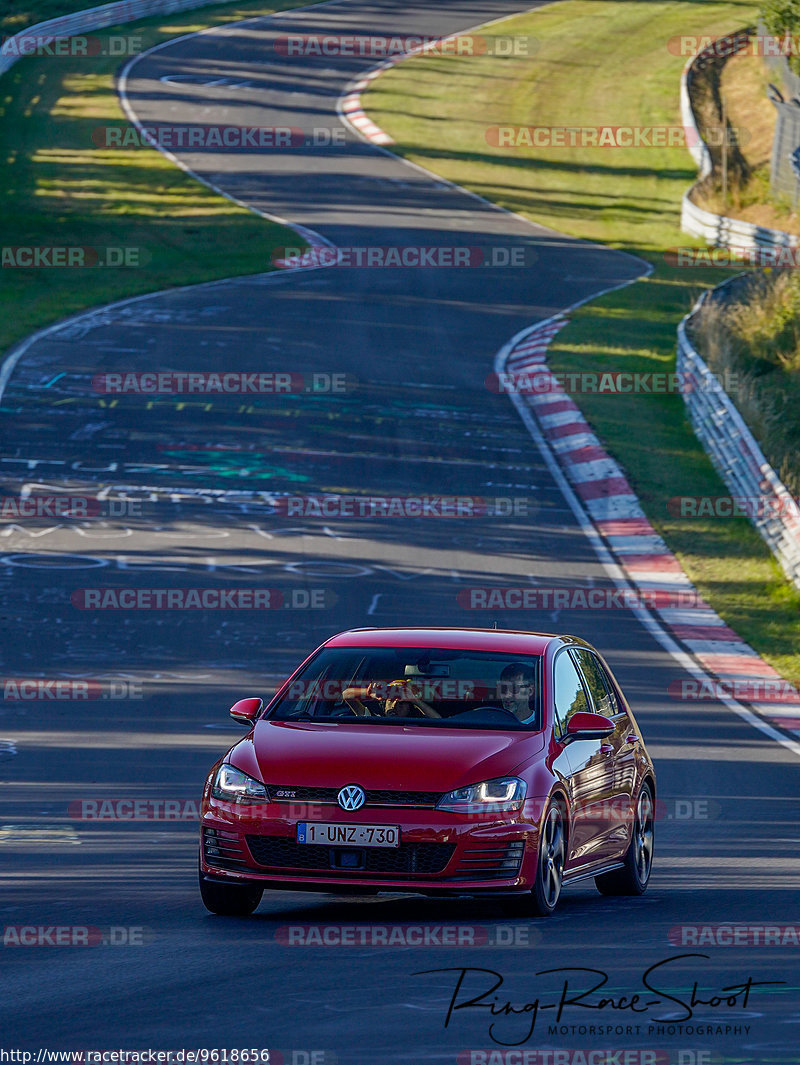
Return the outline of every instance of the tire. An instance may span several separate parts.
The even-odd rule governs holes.
[[[262,898],[263,888],[252,884],[229,884],[205,880],[201,870],[199,874],[199,882],[201,897],[206,909],[217,915],[224,916],[238,916],[243,917],[251,915],[257,908]]]
[[[566,858],[566,833],[562,807],[556,802],[551,801],[545,816],[539,842],[536,879],[532,894],[534,913],[540,916],[548,916],[555,910],[561,893],[564,866]]]
[[[537,853],[536,876],[534,887],[526,896],[509,899],[506,904],[506,910],[516,916],[549,916],[555,910],[561,893],[564,866],[566,858],[566,833],[563,808],[558,802],[550,800],[542,824]]]
[[[641,896],[646,890],[652,868],[654,840],[654,804],[652,787],[648,782],[644,782],[637,798],[631,840],[624,858],[624,866],[620,869],[595,877],[595,884],[601,894],[609,896]]]

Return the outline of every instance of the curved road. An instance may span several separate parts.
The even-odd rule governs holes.
[[[1,655],[5,678],[57,678],[91,682],[98,699],[29,703],[6,698],[1,707],[3,924],[111,928],[134,945],[4,947],[0,1007],[4,1046],[32,1048],[278,1048],[295,1065],[451,1062],[465,1049],[491,1046],[487,1018],[472,1010],[443,1025],[453,974],[413,974],[439,967],[478,966],[503,972],[507,997],[519,1006],[557,987],[537,970],[574,965],[604,970],[614,999],[636,992],[646,967],[683,953],[660,986],[685,999],[753,979],[786,984],[752,992],[749,1004],[698,1006],[690,1025],[722,1025],[722,1032],[657,1028],[656,1018],[681,1019],[675,1001],[635,1018],[629,1010],[568,1008],[561,1023],[631,1026],[622,1033],[549,1032],[542,1018],[524,1047],[660,1051],[663,1062],[792,1060],[800,1014],[793,946],[680,946],[677,925],[796,920],[798,761],[720,705],[678,705],[666,693],[680,669],[628,611],[480,612],[462,610],[457,594],[473,586],[599,587],[610,581],[510,403],[484,386],[495,352],[518,330],[597,292],[639,276],[642,262],[526,224],[377,151],[347,131],[342,144],[286,150],[181,151],[180,162],[233,197],[311,229],[341,248],[480,248],[467,268],[335,268],[243,278],[146,297],[71,320],[24,347],[2,394],[4,490],[96,494],[127,500],[124,516],[3,525],[0,574],[7,639]],[[267,690],[329,632],[362,624],[491,624],[578,632],[605,651],[632,701],[657,764],[663,809],[651,888],[642,900],[603,899],[588,885],[568,889],[556,915],[546,923],[504,918],[489,903],[386,896],[360,901],[290,893],[267,895],[253,919],[227,922],[204,914],[195,887],[193,810],[207,766],[238,733],[225,718],[233,698]],[[441,0],[436,6],[385,0],[344,0],[193,36],[143,56],[130,70],[126,93],[132,113],[147,127],[202,125],[342,130],[335,104],[345,85],[375,60],[284,57],[274,41],[290,33],[448,34],[531,6],[506,0]],[[228,371],[343,375],[344,392],[216,398],[99,396],[91,378],[110,371]],[[269,493],[497,496],[517,502],[517,514],[454,519],[291,517],[271,504]],[[82,590],[131,588],[278,589],[292,608],[269,611],[96,611],[80,609]],[[478,946],[288,946],[281,928],[349,926],[456,927]],[[93,821],[81,817],[102,800],[172,802],[187,820]],[[497,1036],[520,1042],[527,1026],[512,1018]],[[513,253],[524,266],[486,265]]]

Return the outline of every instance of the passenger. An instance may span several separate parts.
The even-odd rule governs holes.
[[[511,663],[501,672],[498,684],[498,690],[503,708],[512,713],[523,723],[530,724],[536,721],[538,714],[538,694],[533,668],[519,663]]]

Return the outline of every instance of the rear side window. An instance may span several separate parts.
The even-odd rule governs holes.
[[[556,727],[559,735],[563,735],[570,717],[577,712],[585,712],[590,709],[582,682],[577,669],[568,652],[563,650],[556,658],[554,668],[554,700],[556,720]]]
[[[621,709],[609,677],[597,657],[591,652],[586,650],[573,648],[571,652],[575,657],[583,676],[596,712],[605,716],[612,717],[620,713]]]

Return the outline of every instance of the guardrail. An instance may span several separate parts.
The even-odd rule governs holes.
[[[745,507],[751,521],[778,561],[789,580],[800,590],[800,508],[765,457],[757,442],[729,397],[718,385],[716,379],[687,336],[687,328],[705,300],[718,290],[712,289],[704,293],[678,327],[676,370],[690,386],[682,392],[688,415],[697,436],[733,497],[753,501]]]
[[[746,250],[761,247],[798,247],[800,240],[792,234],[717,214],[701,208],[692,201],[691,197],[698,184],[712,172],[712,159],[708,147],[702,139],[691,102],[691,82],[701,64],[723,50],[725,44],[733,41],[737,34],[730,34],[712,42],[696,56],[689,59],[683,69],[680,88],[681,117],[690,153],[699,169],[698,178],[682,197],[681,230],[716,246]]]
[[[166,14],[209,5],[219,0],[118,0],[116,2],[81,10],[33,25],[19,32],[5,41],[0,49],[0,75],[9,69],[17,60],[31,54],[35,54],[36,48],[52,43],[55,39],[76,36],[87,32],[138,20],[153,15]]]
[[[701,208],[692,202],[691,197],[693,186],[683,196],[681,214],[681,231],[690,235],[702,239],[715,246],[745,251],[757,248],[796,248],[800,242],[797,236],[786,232],[756,225],[742,220],[719,215]]]

